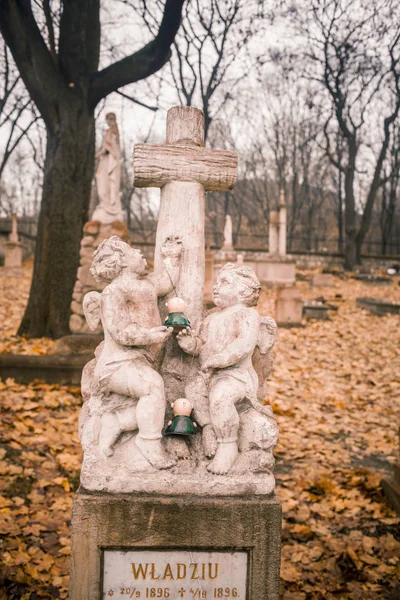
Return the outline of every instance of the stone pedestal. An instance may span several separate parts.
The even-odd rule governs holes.
[[[70,600],[99,600],[110,596],[114,599],[162,597],[172,600],[212,599],[221,597],[236,598],[243,600],[279,600],[280,539],[281,535],[281,506],[275,495],[263,496],[208,498],[193,496],[161,496],[89,493],[79,490],[75,496],[72,520],[72,542],[70,592]]]
[[[20,268],[22,265],[22,259],[23,249],[22,244],[18,242],[8,241],[3,244],[5,251],[5,256],[4,267],[9,268]]]
[[[269,287],[284,286],[282,285],[290,286],[294,285],[296,276],[296,265],[294,261],[278,256],[272,256],[265,259],[255,262],[254,267],[253,267],[261,283]]]
[[[114,235],[116,235],[124,241],[128,241],[128,230],[125,224],[119,221],[109,224],[104,224],[97,221],[90,221],[85,224],[83,229],[84,235],[81,242],[80,255],[80,264],[77,274],[77,280],[74,287],[73,296],[71,306],[70,329],[73,334],[82,333],[91,333],[84,316],[82,303],[85,295],[91,291],[102,291],[106,284],[97,283],[89,272],[93,257],[95,251],[102,241]]]

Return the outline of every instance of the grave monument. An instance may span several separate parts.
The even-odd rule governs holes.
[[[148,273],[144,256],[115,236],[103,241],[95,252],[90,274],[107,286],[101,291],[92,291],[84,297],[83,309],[90,328],[95,329],[101,320],[105,336],[82,375],[83,406],[79,418],[79,432],[84,452],[80,486],[73,506],[70,599],[77,600],[144,598],[198,599],[237,598],[244,600],[279,600],[280,504],[274,494],[273,452],[279,433],[270,407],[263,404],[266,393],[265,381],[271,371],[276,325],[271,317],[261,317],[255,309],[261,288],[256,274],[247,265],[227,263],[220,271],[212,294],[216,308],[203,316],[204,268],[204,200],[206,190],[230,190],[236,183],[237,153],[204,148],[204,115],[193,107],[174,107],[168,111],[166,145],[136,145],[134,153],[135,186],[161,187],[161,204],[157,233],[154,272]],[[177,331],[163,325],[168,298],[177,296],[184,300],[190,327]],[[189,422],[184,436],[178,426]],[[174,417],[169,407],[174,402]]]
[[[19,241],[18,232],[18,225],[17,223],[18,219],[16,214],[12,214],[12,230],[9,236],[9,240],[3,244],[5,251],[5,256],[4,267],[9,268],[20,268],[22,265],[22,259],[23,249],[22,245]]]
[[[282,188],[280,191],[278,210],[270,211],[269,234],[269,248],[268,255],[255,262],[255,270],[261,282],[269,287],[292,286],[295,282],[295,262],[287,257],[287,210],[284,191]]]
[[[119,132],[115,113],[107,113],[106,118],[108,128],[104,136],[102,147],[96,155],[98,162],[95,177],[99,204],[95,209],[90,221],[84,224],[80,252],[80,264],[77,274],[77,279],[74,288],[71,306],[70,329],[73,334],[86,334],[91,330],[85,320],[82,303],[85,295],[92,290],[100,291],[106,286],[95,280],[91,275],[89,271],[94,252],[105,239],[116,235],[126,242],[128,238],[128,229],[124,223],[120,195],[121,169],[120,159],[121,157]],[[70,346],[71,340],[67,341]]]

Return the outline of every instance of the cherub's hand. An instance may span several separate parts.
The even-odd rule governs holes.
[[[218,354],[217,354],[212,357],[204,361],[201,367],[201,370],[205,372],[207,371],[211,371],[215,369],[223,368],[224,361],[222,360],[222,356]]]
[[[159,327],[155,327],[150,329],[150,339],[149,343],[152,344],[165,343],[167,340],[172,335],[173,331],[172,327],[161,326]]]
[[[179,236],[175,235],[176,236],[171,236],[167,237],[164,243],[161,248],[161,253],[163,258],[176,258],[180,257],[183,249],[182,245],[182,241]]]
[[[184,329],[178,333],[177,338],[178,343],[181,349],[185,352],[190,354],[195,352],[197,344],[197,339],[194,335],[190,329]]]
[[[202,364],[201,369],[204,373],[208,373],[214,369],[212,368],[215,368],[210,360],[207,360]]]

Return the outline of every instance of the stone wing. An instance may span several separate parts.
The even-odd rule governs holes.
[[[273,359],[272,352],[275,341],[277,327],[275,320],[270,317],[261,316],[261,321],[257,346],[253,354],[252,360],[254,368],[258,376],[259,384],[257,396],[259,401],[261,402],[265,399],[266,391],[266,379],[271,375],[273,364]]]
[[[90,329],[94,331],[98,326],[100,322],[100,298],[101,294],[96,291],[91,291],[85,295],[83,302],[83,308],[84,314]]]

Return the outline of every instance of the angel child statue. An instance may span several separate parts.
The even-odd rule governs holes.
[[[116,470],[122,461],[134,471],[132,460],[137,449],[148,464],[157,469],[170,468],[175,462],[163,448],[162,435],[166,406],[163,380],[155,368],[156,355],[172,333],[172,328],[162,327],[158,306],[158,297],[167,295],[172,290],[178,279],[182,243],[179,237],[168,237],[162,247],[164,267],[160,272],[147,274],[147,263],[140,250],[134,249],[115,236],[102,242],[95,253],[90,271],[97,280],[109,283],[101,294],[93,291],[85,296],[83,304],[85,316],[91,329],[95,329],[101,320],[104,332],[104,342],[96,349],[96,358],[85,367],[82,380],[82,391],[87,407],[80,415],[80,436],[85,453],[104,460],[113,456],[120,445],[134,437],[134,445],[116,460]]]
[[[193,402],[195,419],[202,427],[203,445],[206,456],[212,459],[207,468],[212,473],[219,475],[228,473],[240,458],[242,462],[242,472],[271,469],[273,462],[272,451],[277,442],[278,432],[271,408],[262,404],[265,394],[264,383],[272,368],[271,350],[275,340],[276,324],[271,317],[261,317],[253,307],[257,305],[261,287],[256,275],[250,267],[228,263],[221,270],[213,290],[213,300],[216,306],[204,320],[197,332],[186,330],[178,334],[178,342],[183,351],[199,358],[201,370],[187,386],[185,392],[186,397]]]

